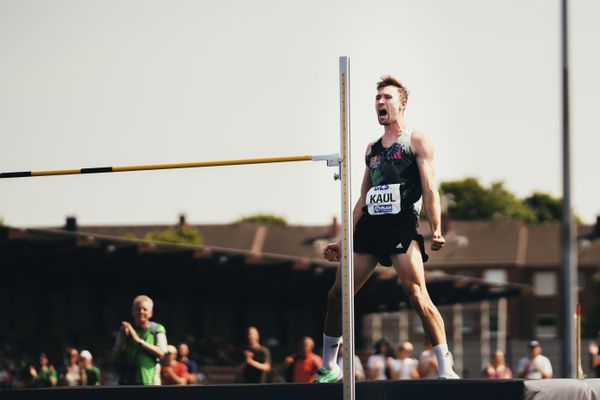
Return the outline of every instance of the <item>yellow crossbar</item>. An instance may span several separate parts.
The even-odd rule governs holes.
[[[6,172],[0,173],[0,178],[12,178],[42,176],[83,174],[120,172],[158,170],[165,169],[188,168],[240,165],[257,164],[291,162],[318,160],[327,160],[328,156],[322,156],[303,155],[299,156],[286,156],[278,157],[256,158],[225,160],[160,164],[137,165],[131,166],[98,167],[74,169],[50,170],[25,171],[17,172]]]

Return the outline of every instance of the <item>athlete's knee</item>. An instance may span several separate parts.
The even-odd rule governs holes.
[[[433,305],[427,293],[420,285],[416,284],[412,284],[405,288],[406,293],[408,297],[416,312],[420,315],[427,314],[431,312]]]

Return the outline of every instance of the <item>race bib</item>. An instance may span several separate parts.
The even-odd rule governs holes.
[[[370,215],[398,214],[401,210],[400,184],[394,184],[390,185],[373,186],[368,192],[366,198],[366,204]]]

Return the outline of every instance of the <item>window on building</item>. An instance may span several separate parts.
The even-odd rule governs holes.
[[[586,276],[584,272],[578,271],[577,275],[578,285],[577,290],[578,288],[578,292],[582,292],[585,290],[586,284]]]
[[[495,337],[497,336],[498,332],[498,314],[494,312],[495,313],[490,313],[489,320],[489,326],[490,336]]]
[[[507,278],[507,271],[505,270],[495,269],[492,269],[484,271],[483,278],[486,281],[499,284],[506,283],[508,279]]]
[[[476,321],[475,316],[473,312],[465,311],[467,312],[463,312],[462,319],[462,330],[463,334],[468,334],[473,333],[475,329],[475,325]]]
[[[557,338],[558,323],[558,319],[556,314],[537,314],[535,321],[535,334],[537,338]]]
[[[557,294],[557,277],[555,272],[536,272],[533,277],[534,293],[538,296],[553,296]]]

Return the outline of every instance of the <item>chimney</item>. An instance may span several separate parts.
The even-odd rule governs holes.
[[[72,216],[68,216],[66,219],[65,228],[64,228],[66,231],[75,232],[78,230],[76,217]]]
[[[180,214],[179,217],[179,221],[178,225],[179,227],[183,227],[187,225],[186,220],[186,215],[184,214]]]
[[[441,216],[441,225],[442,235],[446,235],[452,230],[453,226],[453,222],[448,212],[443,212]]]
[[[332,222],[330,226],[330,237],[337,237],[341,231],[341,225],[339,224],[336,216],[334,216]]]

